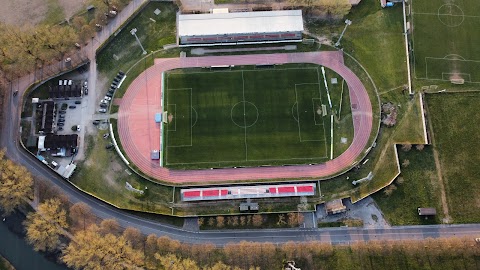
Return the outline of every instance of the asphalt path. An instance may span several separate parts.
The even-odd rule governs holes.
[[[463,236],[480,237],[480,224],[446,225],[411,226],[402,226],[380,229],[356,228],[345,228],[285,229],[228,230],[195,232],[141,218],[116,208],[105,203],[80,191],[59,176],[31,155],[24,151],[18,143],[19,133],[20,111],[21,98],[28,86],[21,83],[28,80],[22,77],[16,85],[12,85],[10,90],[8,88],[4,106],[3,123],[0,133],[0,147],[5,148],[7,157],[23,165],[34,175],[43,177],[53,185],[57,186],[73,203],[84,202],[90,206],[94,214],[101,218],[113,218],[119,221],[122,227],[132,226],[137,228],[145,234],[155,234],[159,236],[165,235],[186,243],[212,243],[219,246],[232,242],[247,241],[253,241],[279,243],[284,243],[290,241],[317,241],[335,243],[348,243],[357,241],[418,239]],[[12,96],[10,91],[17,88],[20,92],[16,97]]]

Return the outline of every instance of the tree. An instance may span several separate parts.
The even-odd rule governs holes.
[[[252,220],[252,222],[253,226],[258,227],[260,227],[263,223],[263,219],[262,215],[256,214],[257,215],[253,215]]]
[[[124,230],[123,235],[123,237],[127,240],[134,249],[139,249],[142,247],[144,240],[143,234],[136,228],[132,227],[128,227]]]
[[[75,225],[76,224],[81,225],[84,231],[88,226],[87,227],[87,222],[92,223],[94,219],[94,215],[92,214],[90,206],[82,202],[78,202],[80,203],[76,203],[70,207],[69,215]]]
[[[71,268],[80,269],[139,269],[143,264],[143,259],[141,253],[130,246],[128,241],[122,236],[117,236],[110,233],[103,235],[100,228],[95,225],[91,225],[87,230],[77,232],[72,240],[63,252],[62,260]]]
[[[278,217],[277,226],[281,226],[280,227],[286,224],[287,224],[285,220],[285,215],[283,214],[279,214]]]
[[[402,145],[401,149],[405,152],[407,152],[411,150],[412,146],[413,145],[406,143],[408,144],[402,144]]]
[[[184,259],[180,258],[173,254],[168,254],[164,256],[158,255],[160,254],[155,254],[155,256],[160,263],[163,268],[163,269],[176,270],[200,270],[200,269],[196,263],[196,262],[188,258]]]
[[[180,249],[181,243],[177,240],[173,240],[166,236],[162,236],[157,239],[157,246],[158,252],[160,255],[164,255],[170,253],[175,253]]]
[[[304,222],[304,219],[303,214],[301,214],[297,212],[291,212],[287,214],[288,220],[288,224],[290,227],[294,227],[298,226]]]
[[[390,196],[393,192],[393,191],[397,189],[397,187],[393,184],[389,185],[387,188],[383,189],[385,190],[383,191],[386,196]]]
[[[154,260],[154,254],[158,251],[157,242],[157,237],[155,234],[152,234],[148,235],[145,241],[145,247],[144,251],[145,261],[145,267],[148,269],[157,269],[156,264]]]
[[[27,200],[31,199],[33,194],[33,180],[31,175],[25,167],[16,164],[12,161],[5,158],[3,149],[0,152],[0,207],[7,216],[20,206],[26,204]]]
[[[417,146],[416,144],[416,148],[418,151],[422,151],[424,149],[425,145],[423,144],[418,144]]]
[[[222,216],[217,216],[216,219],[216,226],[219,228],[223,228],[225,225],[225,218]]]
[[[117,220],[113,219],[104,219],[100,224],[100,233],[104,235],[108,234],[112,234],[117,235],[120,233],[120,226]]]
[[[408,159],[404,159],[402,163],[402,167],[408,167],[410,165],[410,161]]]
[[[37,211],[30,213],[24,223],[26,227],[27,235],[27,241],[34,246],[34,249],[38,251],[52,251],[58,248],[60,244],[60,236],[64,234],[66,228],[68,228],[66,213],[65,208],[64,210],[59,199],[50,199],[39,205]]]

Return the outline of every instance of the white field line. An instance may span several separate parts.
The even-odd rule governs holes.
[[[405,1],[403,1],[403,12],[404,30],[405,50],[407,59],[406,64],[407,64],[408,86],[409,94],[412,94],[411,75],[410,64],[410,59],[408,43],[407,23],[406,18],[406,12]]]
[[[333,126],[334,124],[334,117],[332,113],[331,116],[331,153],[330,158],[332,161],[333,157],[333,148],[334,150],[333,146],[334,140],[333,134],[334,130]]]
[[[117,152],[120,156],[122,160],[123,160],[125,164],[129,165],[130,164],[128,160],[125,157],[120,150],[120,149],[115,138],[112,125],[110,122],[109,126],[110,130],[110,135],[112,139],[112,141]]]
[[[423,133],[425,141],[425,144],[429,144],[428,139],[426,127],[426,122],[424,108],[423,97],[424,93],[420,93],[419,97],[420,101],[420,105],[421,111],[422,121]]]
[[[163,148],[165,143],[164,136],[164,131],[165,127],[163,119],[162,120],[160,123],[160,130],[161,128],[160,135],[160,139],[159,137],[160,143],[160,166],[163,167]],[[161,95],[161,114],[163,118],[164,112],[164,92],[165,94],[164,87],[164,82],[165,78],[164,76],[164,72],[162,72],[161,77],[161,89],[160,87]]]
[[[329,92],[328,85],[326,79],[325,70],[323,66],[321,68],[323,76],[324,82],[326,88],[328,101],[329,103],[330,109],[332,109],[332,104]]]
[[[457,14],[438,14],[438,12],[436,13],[430,13],[420,12],[411,13],[414,15],[422,15],[441,16],[448,16],[457,17],[474,18],[480,18],[480,16],[467,15],[461,14],[455,15]]]
[[[245,94],[245,90],[244,75],[243,70],[241,74],[242,76],[242,89],[243,95],[244,113],[244,135],[245,153],[245,161],[248,161],[248,151],[247,134],[246,115],[246,109]]]
[[[344,87],[345,81],[346,80],[342,79],[342,86],[341,91],[340,102],[339,106],[338,119],[340,122],[341,118],[341,113],[343,98]]]

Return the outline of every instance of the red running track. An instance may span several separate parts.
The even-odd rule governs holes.
[[[225,182],[243,180],[279,179],[318,178],[329,176],[339,172],[351,166],[366,147],[372,128],[372,106],[365,88],[357,76],[343,64],[343,53],[338,52],[322,52],[275,54],[265,54],[230,56],[219,56],[155,59],[155,64],[145,71],[132,82],[122,100],[118,114],[119,139],[129,159],[144,173],[158,180],[181,184],[188,183],[198,183]],[[160,149],[160,126],[154,122],[154,114],[161,111],[161,88],[162,72],[177,68],[200,67],[207,67],[217,65],[283,64],[284,63],[312,63],[324,66],[333,70],[343,77],[348,85],[353,117],[354,131],[354,137],[348,149],[338,157],[323,164],[276,167],[232,168],[209,170],[174,170],[160,167],[159,162],[150,160],[151,149]]]

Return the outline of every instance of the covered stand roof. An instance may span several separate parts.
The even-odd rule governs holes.
[[[284,11],[271,11],[251,12],[229,13],[195,14],[183,14],[178,16],[178,36],[194,36],[217,35],[239,34],[248,33],[263,33],[286,32],[294,32],[303,31],[302,10],[286,10]]]

